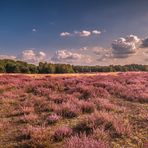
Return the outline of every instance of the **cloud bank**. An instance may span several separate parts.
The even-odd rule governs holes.
[[[37,63],[43,61],[47,60],[46,59],[46,54],[43,52],[41,51],[37,52],[33,51],[35,50],[30,49],[22,51],[22,53],[16,57],[18,58],[16,59],[24,61],[31,63]]]
[[[81,65],[87,63],[87,64],[91,62],[91,58],[87,55],[83,55],[83,54],[77,52],[73,52],[65,49],[61,49],[63,50],[58,50],[51,59],[52,62],[53,60],[53,63],[62,63],[75,64],[79,64]]]
[[[34,49],[27,49],[17,56],[4,55],[0,55],[0,59],[10,59],[26,61],[26,62],[36,64],[42,61],[43,62],[45,61],[55,63],[65,63],[77,65],[104,65],[117,64],[121,64],[121,65],[134,63],[143,64],[147,64],[148,54],[148,38],[142,39],[134,35],[128,35],[130,36],[122,37],[117,39],[112,42],[110,47],[106,48],[98,46],[85,46],[78,49],[62,49],[58,50],[54,53],[52,55],[48,55],[44,52],[41,50],[42,51],[37,51]],[[87,37],[91,34],[98,34],[100,33],[95,30],[94,30],[90,32],[84,31],[80,32],[77,34],[83,36]],[[71,34],[67,32],[63,32],[62,36],[67,36],[71,35]]]

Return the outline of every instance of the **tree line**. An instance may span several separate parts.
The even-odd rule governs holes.
[[[30,64],[26,63],[28,62],[9,60],[11,59],[3,59],[1,60],[0,61],[0,73],[18,73],[35,74],[46,74],[63,73],[76,73],[101,72],[118,72],[135,71],[148,71],[148,65],[133,64],[121,66],[122,65],[117,65],[101,66],[95,65],[97,66],[78,66],[67,64],[56,64],[44,62],[40,62],[38,65]]]

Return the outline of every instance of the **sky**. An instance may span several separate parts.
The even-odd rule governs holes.
[[[46,61],[56,63],[66,63],[78,65],[101,65],[120,64],[122,65],[135,63],[140,64],[148,64],[148,8],[147,10],[148,0],[0,0],[0,59],[8,58],[18,60],[22,60],[31,63],[37,63],[41,61]]]

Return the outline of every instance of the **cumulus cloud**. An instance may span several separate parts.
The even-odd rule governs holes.
[[[41,61],[45,61],[46,59],[46,54],[45,53],[41,51],[39,52],[35,52],[34,50],[30,49],[26,50],[22,51],[22,52],[17,58],[17,59],[25,61],[31,63],[37,63]]]
[[[108,59],[112,58],[112,54],[111,49],[107,48],[105,48],[97,46],[92,46],[94,47],[86,47],[80,48],[80,51],[86,54],[91,56],[94,62],[95,61],[101,61],[99,62],[104,61]]]
[[[148,47],[148,37],[142,40],[142,47],[144,48]]]
[[[93,29],[92,34],[99,35],[101,34],[101,31],[95,30],[94,31]]]
[[[112,46],[112,50],[114,57],[119,58],[126,58],[131,55],[136,53],[140,46],[141,41],[137,36],[133,35],[130,35],[124,38],[120,38],[116,40],[113,41]]]
[[[31,30],[34,32],[38,31],[34,28]]]
[[[91,31],[85,30],[81,30],[83,31],[74,31],[75,34],[80,36],[81,37],[89,37],[91,35]]]
[[[69,36],[72,35],[68,32],[64,32],[60,33],[60,36],[65,37],[65,36]]]
[[[88,49],[88,47],[83,47],[78,50],[82,51],[87,51]]]
[[[82,30],[80,31],[75,31],[72,33],[66,32],[62,32],[61,31],[60,36],[64,37],[67,36],[73,36],[86,37],[90,37],[92,35],[100,35],[102,32],[98,30],[91,30],[93,31],[89,30]]]
[[[97,60],[105,60],[112,57],[112,55],[111,50],[106,48],[100,47],[96,47],[98,46],[92,48],[92,52],[97,55]]]
[[[78,64],[82,65],[83,64],[87,64],[91,62],[92,61],[90,56],[88,55],[84,55],[80,53],[74,52],[64,49],[60,50],[58,50],[51,59],[54,63],[63,63],[74,64]]]
[[[55,55],[53,56],[52,60],[58,62],[65,61],[69,60],[67,61],[71,60],[69,61],[73,60],[77,60],[81,58],[81,54],[75,53],[72,52],[64,49],[62,50],[60,50],[56,51]]]
[[[0,59],[10,59],[15,60],[17,58],[15,56],[9,55],[0,55]]]

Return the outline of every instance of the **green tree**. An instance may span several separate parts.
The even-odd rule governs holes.
[[[0,73],[5,73],[6,72],[5,69],[4,65],[0,65]]]

